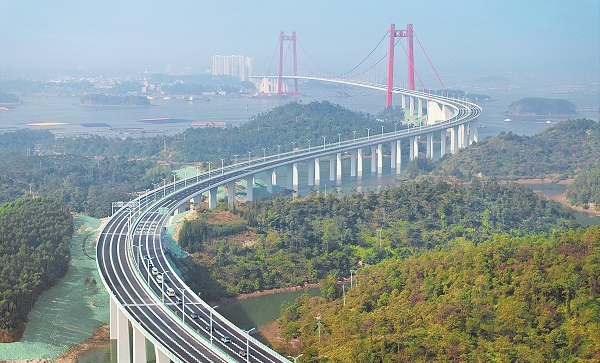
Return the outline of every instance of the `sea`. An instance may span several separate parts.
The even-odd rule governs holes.
[[[22,103],[12,109],[0,111],[0,132],[7,132],[25,128],[49,130],[58,137],[94,134],[110,137],[150,137],[160,134],[174,135],[190,127],[202,127],[197,124],[217,122],[238,125],[248,121],[252,117],[290,102],[308,103],[315,101],[328,101],[353,110],[375,115],[385,107],[385,92],[349,86],[336,86],[318,87],[313,83],[299,85],[301,95],[295,98],[259,97],[236,95],[190,98],[185,97],[154,96],[150,101],[152,106],[141,108],[107,107],[86,107],[78,105],[79,96],[51,96],[29,95],[20,96]],[[479,138],[496,135],[502,132],[511,132],[522,135],[533,135],[560,121],[561,117],[512,117],[504,115],[510,103],[525,97],[541,97],[566,99],[577,106],[578,115],[572,117],[598,120],[598,112],[600,105],[600,92],[597,84],[588,85],[574,84],[531,85],[523,86],[505,85],[499,86],[482,81],[462,84],[457,87],[468,92],[489,95],[491,100],[477,102],[484,110],[479,119]],[[400,105],[400,96],[395,96],[394,103]]]

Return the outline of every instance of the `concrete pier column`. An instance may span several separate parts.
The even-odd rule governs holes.
[[[378,144],[377,147],[377,170],[378,174],[382,174],[383,168],[383,155],[382,144]]]
[[[336,156],[336,178],[339,180],[341,180],[342,176],[342,155],[341,153],[337,153]]]
[[[377,171],[376,167],[377,163],[376,146],[371,146],[371,173],[375,173]]]
[[[395,166],[396,174],[400,174],[401,170],[401,140],[397,140],[396,143],[396,145],[394,149],[394,152],[396,156],[396,160],[395,158],[396,163]]]
[[[414,116],[415,106],[415,101],[414,97],[410,96],[409,97],[409,114],[410,116]]]
[[[392,170],[395,169],[396,159],[396,154],[395,149],[396,145],[396,141],[392,141],[390,144],[390,167]]]
[[[329,156],[329,169],[330,173],[329,178],[330,181],[335,181],[335,161],[336,155],[334,154]]]
[[[228,195],[227,193],[227,198],[229,205],[233,205],[235,200],[235,181],[231,181],[227,183],[227,189]]]
[[[320,184],[320,174],[321,176],[320,167],[320,158],[316,158],[314,159],[315,175],[315,184],[318,185]]]
[[[409,138],[409,143],[410,149],[409,160],[413,160],[417,157],[418,153],[418,149],[415,150],[415,146],[417,137],[415,136],[413,136]]]
[[[247,202],[249,202],[253,201],[253,189],[254,179],[253,175],[251,175],[246,177],[247,185]]]
[[[478,124],[478,120],[476,119],[472,121],[473,131],[473,142],[479,143],[478,142]]]
[[[441,136],[440,143],[440,158],[444,156],[446,153],[446,138],[447,130],[445,129],[440,132],[440,138]]]
[[[293,189],[296,190],[298,189],[299,182],[298,177],[298,163],[293,163],[292,168],[292,181]]]
[[[293,189],[293,164],[290,164],[286,165],[286,189],[291,190]]]
[[[431,159],[433,159],[434,155],[433,144],[433,132],[427,134],[427,157]]]
[[[161,350],[157,347],[155,345],[155,351],[156,363],[170,363],[170,358]]]
[[[401,105],[403,109],[406,109],[406,97],[403,93],[401,96]]]
[[[270,170],[265,171],[265,183],[266,189],[268,193],[272,193],[273,191],[273,174],[274,170],[272,169]]]
[[[186,205],[185,203],[181,205],[177,208],[177,214],[184,213],[186,212]]]
[[[359,148],[357,151],[357,176],[362,176],[363,170],[363,161],[362,148]]]
[[[462,125],[463,129],[463,139],[462,148],[466,148],[470,143],[469,142],[468,123],[466,123]]]
[[[418,108],[417,113],[419,118],[422,118],[423,116],[423,100],[420,98],[418,98]]]
[[[277,173],[276,168],[273,168],[271,174],[271,184],[273,185],[277,185]],[[268,175],[267,178],[269,177]]]
[[[110,300],[110,339],[117,339],[118,337],[118,313],[117,309],[118,309],[116,302],[115,302],[113,297],[111,295]]]
[[[315,167],[315,163],[310,160],[309,160],[307,164],[308,164],[308,185],[310,186],[314,186],[315,176],[314,178]]]
[[[209,209],[215,208],[217,205],[217,197],[218,187],[214,187],[210,189],[209,190]]]
[[[450,152],[451,154],[455,154],[458,150],[458,128],[459,127],[455,126],[450,128],[450,134],[451,132],[450,139]]]
[[[351,161],[351,169],[350,174],[351,172],[351,177],[355,177],[356,175],[356,161],[357,151],[356,149],[350,151]]]
[[[147,362],[146,351],[146,340],[140,330],[133,325],[133,363],[142,363]]]
[[[131,363],[130,352],[129,323],[126,316],[122,310],[118,308],[117,318],[118,322],[117,353],[117,361],[120,363]]]

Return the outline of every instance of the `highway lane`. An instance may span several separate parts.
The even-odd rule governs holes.
[[[327,145],[260,158],[225,168],[215,170],[208,181],[206,173],[161,187],[139,197],[116,213],[109,221],[100,236],[97,249],[98,263],[103,281],[130,316],[142,326],[157,343],[167,347],[181,362],[220,362],[224,361],[255,362],[282,362],[287,360],[254,339],[213,310],[177,276],[167,261],[161,242],[161,235],[170,213],[187,200],[221,184],[295,162],[300,162],[362,147],[367,147],[398,139],[446,129],[477,117],[482,110],[467,103],[453,102],[458,113],[450,120],[421,128],[377,135]],[[168,276],[164,283],[158,283],[156,276],[151,273],[153,266]],[[178,304],[176,296],[166,296],[166,288],[173,288],[186,304]],[[232,358],[225,357],[218,350],[226,351]],[[241,353],[247,350],[251,353],[246,358]],[[132,240],[128,241],[127,235],[130,231]],[[231,340],[226,342],[221,340],[226,336]],[[169,213],[158,213],[165,208]],[[209,328],[212,319],[213,330]]]

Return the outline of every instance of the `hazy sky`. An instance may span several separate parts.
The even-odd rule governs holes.
[[[44,69],[59,70],[74,68],[89,70],[109,69],[162,72],[170,65],[174,72],[184,71],[199,74],[210,69],[212,54],[238,54],[255,58],[255,73],[264,73],[276,49],[279,33],[296,31],[302,46],[321,67],[334,73],[343,72],[362,60],[377,43],[393,23],[401,30],[410,22],[437,69],[443,74],[475,73],[481,76],[506,74],[510,72],[542,72],[549,76],[574,77],[597,81],[600,76],[600,2],[596,0],[478,0],[474,1],[328,0],[218,1],[188,0],[104,0],[100,1],[62,0],[0,0],[0,78],[14,70]]]

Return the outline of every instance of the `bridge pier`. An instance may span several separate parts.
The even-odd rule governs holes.
[[[249,202],[253,201],[253,186],[254,176],[252,175],[246,177],[247,185],[246,190],[247,188],[247,202]]]
[[[471,125],[472,131],[471,129],[472,137],[472,142],[478,142],[478,120],[476,119],[471,121]]]
[[[351,177],[356,177],[356,167],[357,161],[356,163],[357,155],[357,151],[356,149],[350,151],[351,161]]]
[[[117,339],[117,359],[118,363],[131,363],[130,352],[129,322],[124,312],[118,307],[117,318],[117,328],[118,332]]]
[[[161,350],[157,347],[155,347],[155,353],[156,363],[170,363],[170,358]]]
[[[383,155],[382,144],[378,144],[377,147],[377,171],[378,174],[382,174],[383,168]]]
[[[296,190],[298,189],[299,182],[298,177],[298,163],[293,163],[292,168],[292,181],[293,189]]]
[[[401,105],[403,109],[406,109],[406,97],[403,93],[401,96]]]
[[[401,170],[401,140],[399,139],[395,141],[395,147],[393,147],[393,152],[395,155],[395,163],[394,167],[396,172],[396,174],[400,174]]]
[[[229,181],[227,185],[228,196],[227,197],[228,203],[229,205],[233,205],[235,200],[235,181]]]
[[[363,172],[363,159],[362,148],[358,148],[356,152],[357,152],[357,176],[362,176]]]
[[[143,362],[147,362],[146,351],[146,339],[139,329],[135,326],[133,326],[133,363]]]
[[[291,190],[293,189],[293,164],[290,164],[286,165],[286,189]]]
[[[209,209],[212,209],[216,207],[217,205],[217,197],[218,187],[214,187],[210,189],[209,190]]]
[[[330,173],[329,178],[330,181],[335,181],[335,159],[336,155],[334,154],[329,156],[329,169]]]
[[[441,136],[440,143],[440,158],[444,156],[446,153],[446,140],[447,130],[445,129],[440,132],[440,138]]]
[[[341,153],[337,153],[336,156],[336,178],[339,180],[341,180],[342,176],[342,155]]]
[[[308,165],[308,185],[310,186],[314,186],[315,178],[315,163],[309,160]]]
[[[411,136],[409,139],[409,150],[410,148],[409,160],[411,160],[411,161],[417,158],[418,156],[418,137],[416,136]]]
[[[315,184],[318,185],[320,184],[320,174],[321,176],[320,167],[320,157],[319,159],[318,157],[314,159],[315,177]]]
[[[376,154],[376,146],[371,146],[371,172],[372,174],[376,173],[377,169],[376,168],[377,163],[376,159],[377,155]]]
[[[423,116],[423,100],[420,98],[418,98],[418,109],[417,111],[418,117],[420,120]]]
[[[395,146],[396,148],[396,141],[392,141],[390,144],[390,169],[393,170],[395,169],[396,165],[396,151]]]
[[[450,152],[451,154],[455,154],[458,150],[458,126],[454,126],[450,128]]]
[[[415,105],[415,101],[413,96],[409,96],[409,114],[410,116],[414,116],[415,112],[414,114]]]
[[[110,300],[110,326],[109,324],[110,330],[110,339],[117,339],[118,337],[118,323],[117,325],[118,319],[118,308],[116,302],[115,302],[113,297],[111,296],[109,300]]]
[[[433,134],[432,132],[427,134],[427,149],[426,154],[428,158],[432,159],[434,158],[433,145]]]

